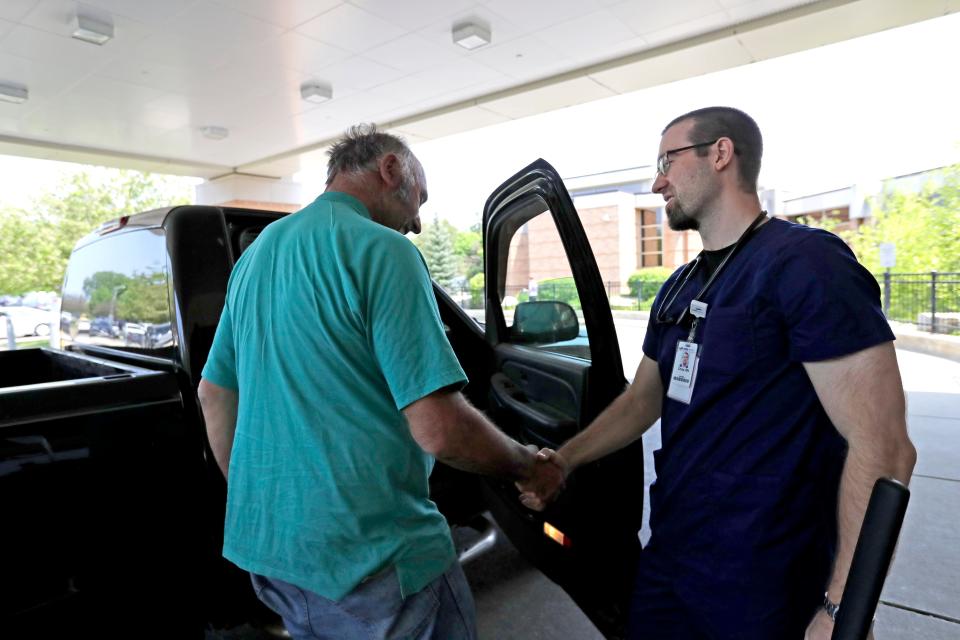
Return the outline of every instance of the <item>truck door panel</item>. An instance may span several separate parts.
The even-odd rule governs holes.
[[[576,211],[557,172],[540,159],[510,178],[488,199],[482,220],[485,269],[485,337],[494,357],[487,402],[488,413],[505,432],[524,443],[555,449],[582,430],[626,387],[611,311],[597,264]],[[627,601],[640,548],[638,537],[642,515],[643,487],[642,446],[639,441],[624,450],[574,471],[562,496],[541,514],[521,506],[516,488],[509,482],[490,480],[484,486],[492,514],[520,552],[565,589],[604,634],[612,638],[622,634]]]

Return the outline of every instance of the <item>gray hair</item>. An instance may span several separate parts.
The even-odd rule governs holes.
[[[394,135],[378,131],[376,125],[371,123],[354,125],[347,130],[344,136],[331,147],[328,152],[329,157],[326,183],[328,187],[339,173],[354,173],[362,171],[375,170],[377,161],[385,154],[390,153],[397,154],[403,162],[404,177],[410,176],[410,159],[414,156],[404,139]]]

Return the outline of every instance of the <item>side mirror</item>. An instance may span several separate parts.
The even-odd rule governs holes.
[[[575,311],[569,304],[558,301],[536,301],[519,303],[514,311],[514,321],[511,331],[511,336],[514,341],[520,343],[548,343],[559,342],[573,339],[579,336],[579,322]]]

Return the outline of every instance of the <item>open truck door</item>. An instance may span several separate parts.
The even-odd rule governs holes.
[[[612,313],[598,266],[574,205],[557,172],[541,158],[502,184],[488,199],[483,213],[483,242],[485,266],[485,338],[493,353],[493,370],[488,389],[488,413],[503,430],[522,443],[556,449],[587,426],[626,386]],[[642,445],[639,440],[628,448],[574,471],[563,494],[541,514],[521,506],[516,488],[509,482],[490,480],[485,484],[487,502],[497,522],[520,552],[566,591],[608,638],[622,635],[628,599],[639,554],[644,482]]]

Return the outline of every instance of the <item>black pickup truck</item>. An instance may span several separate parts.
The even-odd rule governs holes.
[[[226,486],[210,452],[195,391],[221,311],[231,267],[264,227],[284,214],[224,207],[183,206],[124,217],[102,226],[77,244],[69,263],[62,291],[61,322],[49,348],[0,353],[0,549],[3,555],[0,585],[0,637],[199,637],[247,623],[269,625],[272,615],[255,600],[247,575],[220,557]],[[471,381],[464,393],[514,438],[541,446],[556,446],[586,426],[626,385],[612,317],[597,265],[572,202],[555,170],[541,159],[506,181],[487,201],[483,219],[486,289],[484,323],[472,319],[440,287],[435,287],[437,303],[451,343]],[[575,472],[561,500],[540,515],[523,508],[511,483],[466,474],[438,464],[431,479],[432,496],[452,525],[474,524],[480,514],[490,513],[521,553],[566,590],[607,637],[619,636],[630,576],[638,553],[643,494],[643,454],[639,444]],[[577,291],[561,300],[515,301],[507,294],[510,282],[527,281],[528,272],[517,272],[530,224],[555,234],[556,260],[568,266]],[[311,319],[303,309],[303,330],[311,330]]]

